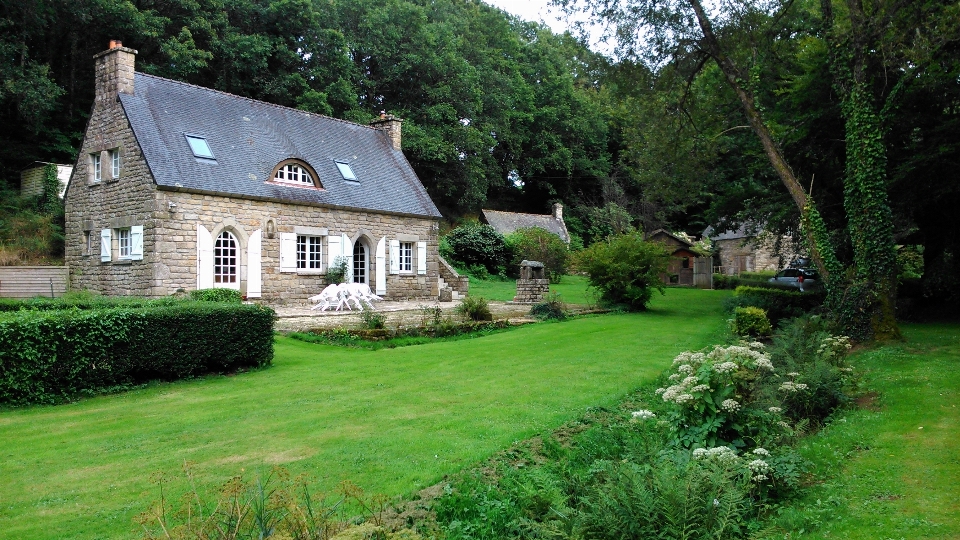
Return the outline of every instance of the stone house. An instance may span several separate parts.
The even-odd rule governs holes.
[[[570,244],[570,237],[565,225],[562,212],[563,206],[559,203],[554,203],[552,214],[534,214],[499,211],[483,209],[480,217],[483,222],[488,224],[501,234],[505,236],[510,234],[519,229],[537,227],[557,235],[566,243]]]
[[[716,273],[731,275],[738,275],[742,272],[777,271],[783,266],[783,260],[791,258],[792,253],[783,253],[783,257],[778,256],[773,235],[764,233],[754,224],[747,223],[742,225],[736,230],[728,230],[719,233],[711,227],[704,230],[703,236],[711,239],[720,262]],[[789,238],[783,238],[783,246],[790,246]]]
[[[164,296],[180,291],[216,287],[235,288],[248,298],[260,298],[275,303],[298,302],[323,290],[329,265],[341,258],[347,262],[348,281],[368,283],[373,291],[389,299],[435,299],[445,287],[437,248],[440,214],[401,150],[401,120],[386,115],[366,126],[135,72],[136,51],[112,41],[109,49],[96,55],[96,98],[66,195],[66,262],[71,270],[71,287],[113,295]]]

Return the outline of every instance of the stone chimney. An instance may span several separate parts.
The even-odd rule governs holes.
[[[96,85],[95,104],[108,104],[116,101],[118,93],[134,94],[134,70],[136,50],[122,46],[122,42],[115,40],[110,40],[109,49],[95,55],[95,75]]]
[[[370,123],[371,126],[384,132],[390,140],[393,149],[397,150],[401,150],[401,128],[402,120],[391,114],[387,114],[381,111],[380,117]]]
[[[553,216],[559,221],[563,222],[563,205],[560,203],[554,203],[553,208]]]

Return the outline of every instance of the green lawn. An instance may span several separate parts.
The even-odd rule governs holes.
[[[792,538],[885,539],[889,538],[930,539],[960,538],[960,372],[960,324],[911,324],[903,327],[907,342],[866,351],[854,357],[854,365],[866,372],[864,386],[876,392],[876,399],[868,408],[844,413],[824,431],[802,443],[800,451],[816,463],[816,472],[824,482],[813,487],[803,499],[784,509],[778,522],[784,530],[768,538],[784,538],[784,531],[792,531]]]
[[[726,325],[719,306],[726,292],[669,289],[666,297],[655,296],[649,313],[597,316],[562,323],[533,325],[477,339],[376,351],[336,348],[277,338],[274,367],[258,372],[161,385],[117,395],[87,399],[74,404],[0,411],[0,538],[127,538],[135,529],[131,519],[159,495],[150,475],[161,470],[176,477],[185,459],[191,462],[201,484],[214,486],[243,471],[248,476],[282,463],[296,473],[309,472],[323,490],[347,478],[366,489],[391,495],[408,494],[522,439],[581,415],[588,406],[609,405],[642,382],[659,375],[678,351],[701,347],[718,340]]]
[[[550,291],[560,294],[563,301],[572,304],[596,304],[596,296],[593,290],[588,288],[587,277],[574,275],[565,275],[559,284],[550,285]],[[516,293],[516,282],[512,280],[504,281],[489,280],[485,281],[470,278],[469,289],[469,294],[475,296],[482,296],[488,300],[503,301],[511,301]],[[657,292],[654,296],[660,296]]]

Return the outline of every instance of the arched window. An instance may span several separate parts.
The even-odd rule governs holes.
[[[214,286],[234,288],[239,287],[238,267],[239,269],[239,245],[235,236],[231,233],[227,231],[222,231],[216,240],[214,247]]]
[[[322,187],[317,179],[316,174],[311,167],[304,162],[299,160],[287,160],[282,162],[275,168],[271,177],[273,181],[288,184],[310,187]]]

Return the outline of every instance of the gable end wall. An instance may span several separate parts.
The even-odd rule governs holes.
[[[71,288],[77,290],[87,289],[107,295],[127,295],[150,296],[154,270],[153,205],[156,186],[127,118],[115,95],[111,100],[97,101],[91,114],[77,161],[74,167],[65,199],[65,261],[71,272]],[[100,262],[100,230],[134,225],[144,226],[144,258],[137,261],[118,261],[116,255],[116,246],[111,246],[114,256],[110,262]],[[102,180],[98,183],[92,184],[89,157],[94,152],[102,152]],[[120,177],[116,180],[111,178],[111,166],[106,151],[118,147],[121,157]],[[86,233],[92,236],[87,250]]]

